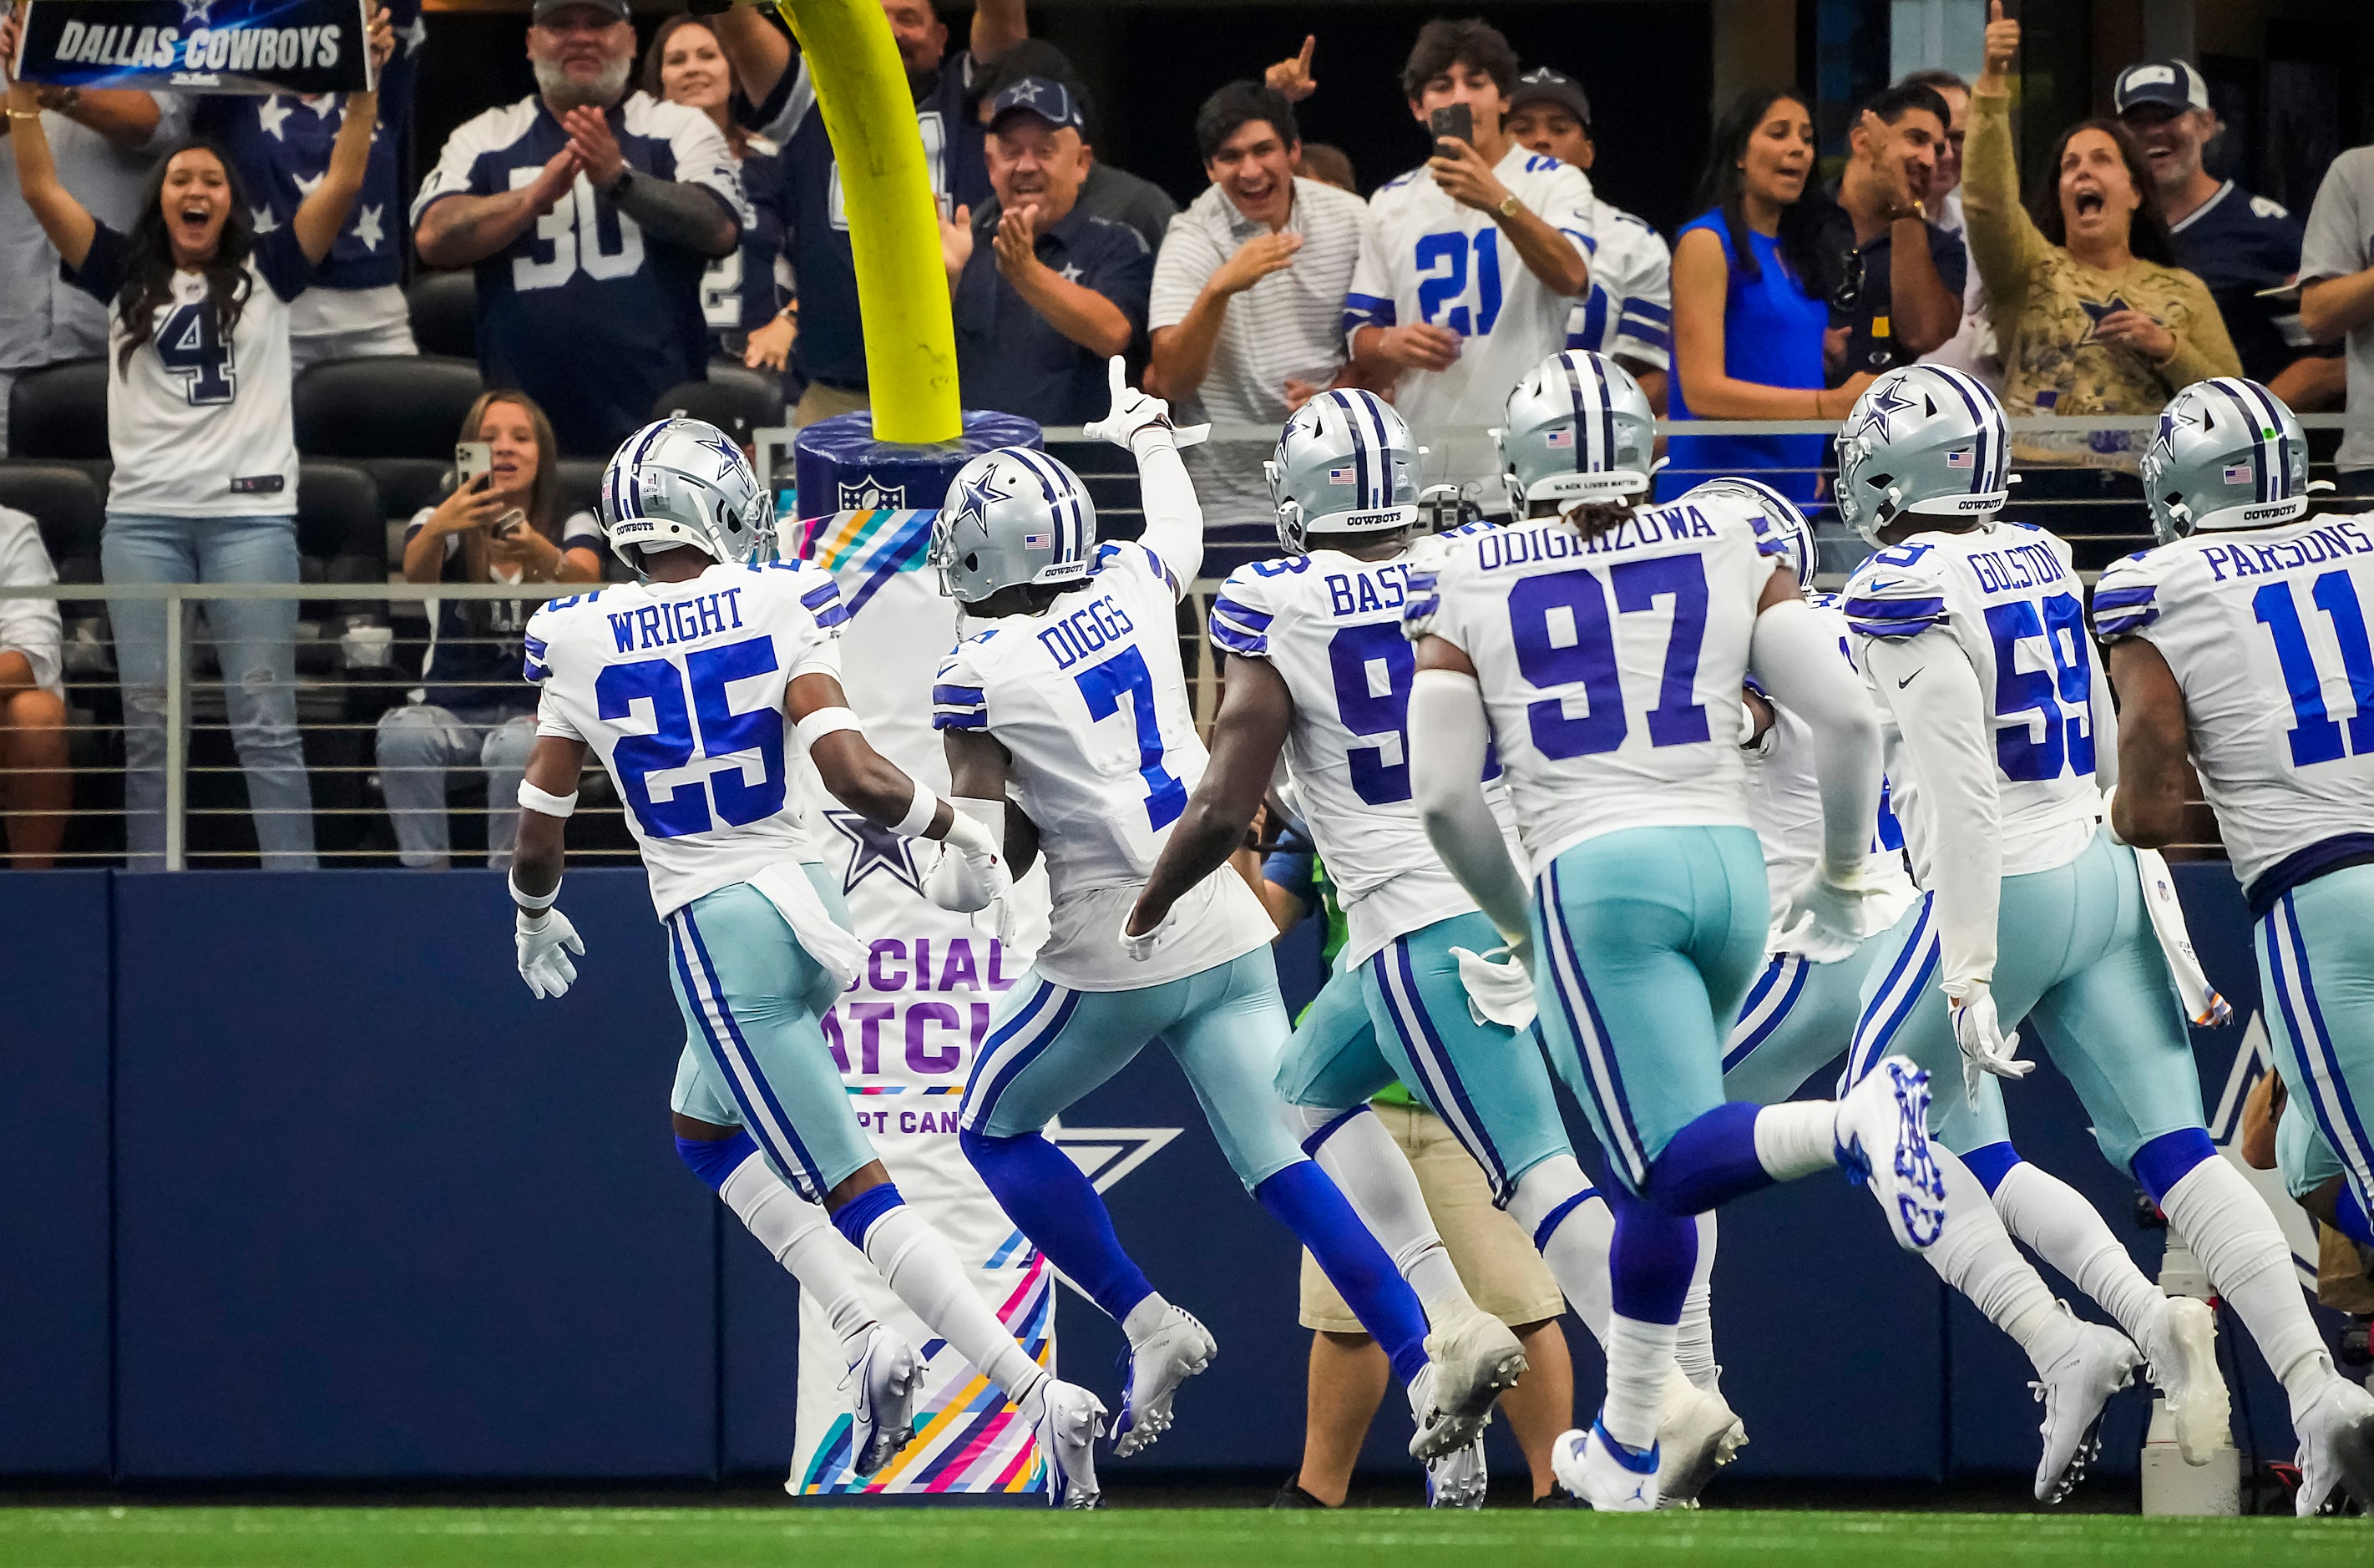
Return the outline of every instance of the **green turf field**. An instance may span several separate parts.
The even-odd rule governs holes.
[[[1686,1517],[1499,1511],[1449,1516],[1377,1509],[1319,1516],[1250,1509],[1151,1509],[1073,1516],[980,1510],[181,1507],[0,1508],[0,1563],[11,1568],[365,1568],[429,1565],[676,1568],[1147,1568],[1159,1564],[1258,1563],[1263,1568],[1411,1563],[1572,1568],[1741,1562],[1761,1568],[1846,1564],[2136,1564],[2155,1568],[2304,1568],[2374,1562],[2374,1521],[2149,1520],[2131,1516],[1710,1511]]]

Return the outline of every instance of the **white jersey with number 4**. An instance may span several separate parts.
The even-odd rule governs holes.
[[[744,881],[781,861],[807,858],[807,839],[790,801],[788,748],[799,745],[784,711],[786,687],[798,674],[839,674],[839,628],[848,618],[832,575],[803,562],[715,566],[688,581],[628,583],[547,603],[532,617],[526,628],[524,677],[541,687],[537,732],[584,742],[594,749],[618,789],[661,919],[710,892]]]
[[[1869,556],[1849,579],[1842,598],[1859,663],[1869,672],[1863,648],[1870,639],[1905,639],[1938,630],[1955,640],[1977,673],[1995,758],[2004,877],[2051,870],[2073,861],[2094,837],[2099,815],[2092,702],[2096,677],[2083,592],[2066,542],[2033,525],[1996,520],[1962,532],[1925,532]],[[1934,848],[1963,825],[1936,820],[1933,801],[1903,753],[1898,727],[1882,720],[1892,806],[1903,825],[1916,878],[1928,886]]]
[[[2296,855],[2348,836],[2374,836],[2374,648],[2369,648],[2368,614],[2374,612],[2374,514],[2312,517],[2278,528],[2202,532],[2118,562],[2102,575],[2094,595],[2094,628],[2106,642],[2138,636],[2159,649],[2182,691],[2193,759],[2238,875],[2248,889]],[[2343,845],[2341,851],[2359,852],[2374,845]]]
[[[1134,989],[1191,975],[1263,946],[1276,933],[1257,898],[1234,870],[1224,866],[1180,900],[1147,960],[1132,960],[1119,944],[1121,926],[1205,767],[1208,756],[1194,729],[1174,624],[1179,590],[1161,557],[1141,544],[1107,543],[1099,548],[1097,570],[1082,588],[1062,594],[1043,614],[997,619],[964,638],[943,664],[934,685],[934,728],[986,733],[1010,754],[1010,797],[1036,827],[1050,879],[1051,932],[1033,966],[1056,984],[1090,991]]]
[[[1741,696],[1757,605],[1784,548],[1755,509],[1723,497],[1687,497],[1638,513],[1592,540],[1557,520],[1510,524],[1456,540],[1436,573],[1412,582],[1411,631],[1440,636],[1463,649],[1475,669],[1525,850],[1536,877],[1566,848],[1605,833],[1652,825],[1749,825],[1739,744]]]
[[[1357,965],[1398,936],[1476,907],[1429,843],[1415,807],[1408,754],[1407,711],[1415,673],[1415,652],[1400,626],[1417,552],[1368,563],[1337,550],[1315,549],[1306,556],[1249,564],[1229,576],[1212,609],[1210,640],[1231,658],[1267,661],[1289,690],[1296,711],[1284,751],[1300,808],[1343,907],[1349,930],[1342,964]]]
[[[1346,303],[1346,331],[1425,322],[1448,329],[1461,338],[1458,358],[1443,371],[1406,371],[1395,390],[1396,409],[1438,455],[1426,464],[1425,482],[1487,482],[1499,473],[1489,442],[1476,439],[1446,445],[1451,427],[1487,427],[1500,423],[1508,395],[1528,370],[1565,346],[1577,298],[1555,294],[1528,268],[1492,215],[1451,199],[1423,165],[1381,187],[1369,200],[1373,222],[1364,240]],[[1596,201],[1581,170],[1513,146],[1494,170],[1500,182],[1588,260]]]

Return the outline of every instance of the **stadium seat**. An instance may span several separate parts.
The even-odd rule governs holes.
[[[309,459],[301,462],[298,492],[298,535],[305,581],[373,582],[385,580],[385,519],[378,489],[370,472],[356,463]]]
[[[309,457],[348,459],[418,458],[450,462],[462,423],[482,389],[476,362],[435,356],[364,357],[323,362],[311,367],[298,379],[293,392],[295,435],[300,451]]]
[[[671,389],[654,404],[652,418],[684,416],[702,420],[725,430],[746,444],[753,430],[784,423],[785,401],[780,379],[724,362],[711,363],[707,381],[688,381]]]
[[[565,517],[579,510],[595,511],[603,474],[606,467],[605,461],[585,458],[562,458],[558,464],[561,515]]]
[[[417,275],[407,291],[408,314],[415,341],[422,354],[476,359],[475,272],[469,268],[443,271],[426,271]]]
[[[44,544],[64,582],[90,583],[100,581],[100,540],[104,519],[103,494],[82,469],[69,464],[14,460],[0,462],[0,504],[24,512],[35,518]]]
[[[107,426],[107,371],[104,358],[93,357],[44,368],[26,374],[14,382],[8,407],[9,452],[13,457],[26,459],[108,460],[111,455]]]

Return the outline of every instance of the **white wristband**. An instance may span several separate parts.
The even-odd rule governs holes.
[[[557,901],[560,884],[558,879],[550,891],[541,895],[532,895],[521,888],[516,880],[516,867],[509,879],[509,889],[514,902],[522,908],[539,913],[549,909]]]
[[[891,827],[892,832],[901,837],[911,837],[923,835],[934,818],[940,802],[934,792],[919,781],[915,785],[915,795],[905,816]]]
[[[565,796],[553,794],[535,786],[523,778],[518,788],[517,803],[523,807],[557,818],[565,820],[573,814],[579,797],[575,790]]]
[[[804,744],[811,748],[824,737],[839,731],[858,731],[862,728],[857,715],[850,708],[844,706],[817,709],[796,722],[796,730]]]

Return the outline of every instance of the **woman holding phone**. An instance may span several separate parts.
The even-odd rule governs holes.
[[[516,825],[514,796],[535,738],[535,692],[522,681],[522,635],[526,620],[542,601],[437,600],[421,688],[379,721],[376,757],[404,865],[441,870],[451,864],[446,779],[450,769],[476,764],[488,777],[488,866],[508,869]],[[462,423],[454,489],[438,505],[417,512],[407,528],[403,564],[405,580],[416,583],[594,583],[600,581],[602,536],[589,511],[560,516],[555,437],[546,414],[522,392],[497,390],[480,395]]]
[[[298,456],[293,437],[288,303],[304,290],[344,225],[360,187],[379,111],[376,92],[348,94],[326,171],[285,226],[259,234],[235,170],[220,150],[204,142],[184,143],[156,164],[128,235],[100,222],[60,181],[32,85],[7,88],[6,121],[23,200],[62,260],[68,281],[110,306],[107,415],[112,468],[100,547],[103,580],[114,585],[298,582]],[[292,599],[229,599],[205,603],[264,867],[312,870],[315,860],[311,792],[296,717],[293,641],[299,604]],[[128,866],[163,870],[167,694],[164,603],[125,597],[109,602],[123,697]],[[385,13],[373,11],[367,37],[373,62],[383,64],[394,44]]]

